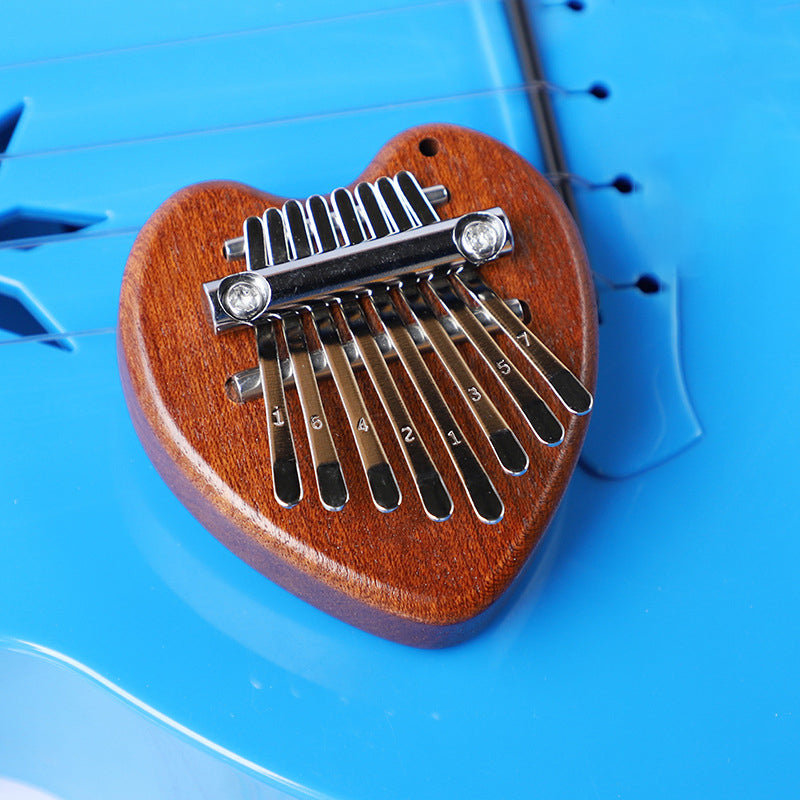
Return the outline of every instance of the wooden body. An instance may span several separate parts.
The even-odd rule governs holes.
[[[174,492],[213,535],[264,575],[327,612],[381,636],[417,646],[436,647],[461,641],[486,623],[536,547],[559,502],[578,457],[589,418],[570,416],[506,341],[498,340],[559,416],[567,432],[563,444],[552,449],[540,444],[474,352],[461,346],[468,362],[514,427],[532,462],[522,477],[505,476],[474,425],[441,366],[428,356],[428,364],[506,504],[505,519],[489,527],[474,515],[432,425],[427,422],[409,380],[395,364],[392,370],[410,408],[414,409],[427,444],[454,499],[454,513],[447,522],[430,522],[423,512],[388,423],[364,371],[358,378],[404,495],[397,511],[382,515],[373,507],[333,381],[323,382],[323,398],[350,491],[350,500],[341,512],[326,511],[319,503],[295,390],[287,392],[305,495],[299,506],[286,510],[277,505],[272,492],[264,402],[236,405],[226,398],[222,387],[229,374],[256,365],[255,340],[250,328],[215,337],[205,316],[201,284],[236,271],[222,256],[222,241],[240,235],[242,220],[284,200],[239,184],[216,182],[192,186],[171,197],[142,229],[128,261],[121,293],[118,342],[121,376],[134,424],[151,459]],[[519,156],[487,136],[448,126],[427,126],[407,131],[386,145],[358,180],[411,170],[424,186],[445,184],[452,200],[438,211],[443,218],[500,205],[508,215],[515,238],[515,252],[484,268],[482,275],[501,297],[518,297],[530,305],[530,328],[593,390],[596,370],[596,313],[593,289],[576,227],[550,185]]]

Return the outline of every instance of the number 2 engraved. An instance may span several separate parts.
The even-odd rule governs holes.
[[[400,428],[403,435],[404,442],[410,443],[415,441],[416,437],[411,426],[404,426]]]
[[[272,411],[273,425],[279,427],[285,425],[285,421],[280,406],[275,406]]]
[[[323,422],[319,415],[312,415],[310,418],[310,425],[312,429],[316,430],[320,430],[323,426]]]

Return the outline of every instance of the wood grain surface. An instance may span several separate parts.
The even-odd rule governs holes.
[[[570,416],[525,361],[500,337],[497,341],[553,408],[567,431],[563,444],[551,449],[539,443],[499,386],[493,396],[530,456],[530,468],[521,478],[504,475],[441,366],[428,356],[427,362],[507,507],[504,519],[493,526],[477,521],[432,425],[426,421],[409,379],[396,364],[391,367],[405,400],[414,411],[428,447],[454,499],[454,513],[447,522],[432,522],[425,516],[375,392],[361,369],[358,380],[400,484],[404,500],[396,511],[382,515],[372,505],[345,416],[332,381],[323,382],[323,400],[351,494],[342,512],[326,512],[319,502],[295,389],[286,391],[305,493],[298,507],[283,510],[273,498],[264,401],[236,405],[227,399],[222,388],[229,374],[256,366],[255,338],[250,328],[215,337],[205,315],[201,284],[241,269],[222,258],[222,242],[240,234],[243,220],[285,200],[239,184],[215,182],[192,186],[173,195],[144,226],[131,252],[122,285],[118,340],[120,371],[132,419],[150,458],[178,497],[214,536],[271,580],[339,618],[384,637],[416,646],[438,647],[464,640],[488,621],[537,546],[575,467],[589,418]],[[452,200],[438,210],[443,219],[498,205],[506,211],[515,237],[515,252],[483,268],[482,275],[501,297],[520,297],[530,306],[531,327],[592,391],[596,373],[596,313],[593,289],[575,224],[548,183],[517,154],[486,136],[452,126],[426,126],[406,131],[385,146],[355,183],[408,169],[424,185],[445,184]],[[476,354],[462,345],[465,358],[486,388],[497,384]]]

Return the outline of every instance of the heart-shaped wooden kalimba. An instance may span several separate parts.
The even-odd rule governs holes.
[[[121,375],[132,418],[147,452],[172,490],[213,535],[263,574],[321,609],[382,637],[430,648],[462,641],[486,623],[540,541],[576,464],[586,427],[596,369],[596,314],[593,289],[576,227],[554,191],[523,158],[483,134],[444,125],[410,129],[387,144],[352,187],[302,201],[287,201],[232,182],[193,185],[170,198],[143,227],[127,263],[120,300],[119,343]]]

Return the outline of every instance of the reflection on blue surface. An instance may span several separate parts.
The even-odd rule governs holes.
[[[555,93],[572,169],[594,185],[629,173],[638,191],[578,191],[592,267],[614,284],[634,283],[642,273],[663,277],[664,296],[614,293],[602,302],[624,330],[640,316],[674,316],[677,300],[684,382],[704,431],[697,443],[653,469],[617,482],[577,471],[537,560],[496,623],[472,642],[429,653],[385,642],[327,617],[256,574],[203,530],[163,485],[135,437],[119,388],[113,333],[78,336],[72,354],[22,341],[0,346],[0,465],[0,637],[9,645],[0,652],[0,774],[63,797],[178,796],[189,787],[210,796],[441,797],[796,797],[798,790],[798,581],[796,423],[791,401],[800,388],[795,354],[798,229],[790,221],[798,176],[798,8],[786,4],[614,3],[597,0],[579,14],[557,5],[536,7],[551,80],[568,90],[607,83],[610,97]],[[4,9],[25,32],[4,49],[0,109],[27,104],[0,170],[1,204],[103,215],[95,237],[78,235],[28,251],[0,250],[0,274],[19,283],[71,333],[113,327],[119,283],[134,231],[172,191],[190,182],[222,176],[301,198],[352,180],[390,136],[415,123],[441,119],[486,130],[537,161],[529,115],[501,12],[496,2],[452,2],[379,14],[354,1],[336,6],[340,22],[305,24],[329,6],[235,4],[221,20],[216,4],[196,3],[191,15],[152,1],[120,8],[38,1]],[[619,362],[604,332],[599,404]],[[22,641],[69,660],[79,672],[14,651]]]
[[[580,463],[595,474],[609,478],[625,478],[658,465],[679,453],[698,439],[702,432],[686,388],[683,374],[677,275],[673,274],[668,280],[646,276],[653,284],[654,291],[646,292],[634,285],[612,288],[598,284],[598,302],[601,318],[599,329],[600,355],[601,360],[592,422]]]

